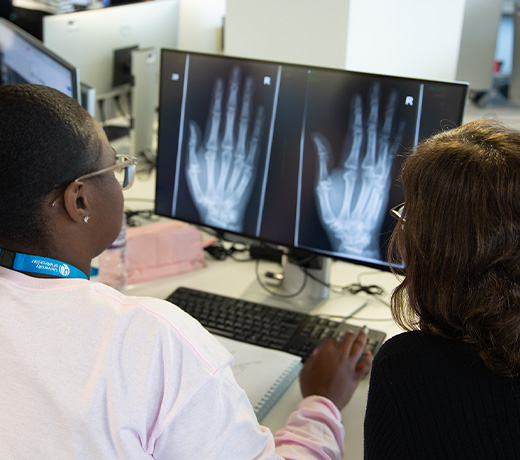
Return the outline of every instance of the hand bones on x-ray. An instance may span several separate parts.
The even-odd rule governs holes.
[[[319,171],[316,189],[320,218],[336,251],[349,254],[363,255],[372,258],[380,258],[378,240],[384,215],[383,210],[387,205],[389,188],[391,184],[390,170],[404,131],[404,122],[399,123],[396,136],[392,136],[397,98],[397,91],[391,91],[385,110],[383,124],[379,127],[379,109],[380,89],[378,84],[373,84],[369,94],[369,110],[366,126],[366,134],[363,125],[363,102],[360,94],[355,94],[351,102],[351,124],[349,128],[352,139],[349,152],[347,143],[345,143],[341,165],[330,172],[328,165],[332,154],[330,144],[324,135],[313,132],[312,138],[316,147],[319,160]],[[367,142],[363,142],[365,134]],[[365,151],[361,152],[364,144]]]
[[[222,116],[224,93],[224,81],[219,77],[215,83],[206,130],[205,143],[201,143],[201,130],[193,120],[189,122],[188,160],[187,169],[188,184],[194,201],[203,222],[209,225],[236,231],[242,230],[244,212],[251,193],[255,177],[254,170],[258,153],[258,145],[263,122],[263,107],[257,108],[252,130],[250,125],[254,90],[252,77],[247,77],[245,81],[239,116],[237,121],[237,113],[239,109],[240,89],[240,68],[234,67],[230,74],[224,121]]]

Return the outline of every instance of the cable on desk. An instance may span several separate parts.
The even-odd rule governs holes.
[[[304,284],[295,294],[283,295],[277,293],[273,291],[266,285],[262,281],[258,272],[258,262],[257,265],[257,278],[260,285],[272,295],[278,295],[284,297],[294,297],[302,292],[308,279],[309,278],[326,287],[332,292],[339,294],[348,294],[355,295],[362,292],[372,296],[386,305],[389,305],[379,297],[385,293],[384,289],[380,286],[374,284],[368,285],[363,285],[358,276],[358,282],[350,284],[345,286],[335,285],[325,282],[313,274],[310,270],[309,266],[312,266],[313,262],[320,257],[314,254],[310,254],[309,256],[300,258],[292,258],[291,263],[299,267],[305,275]]]
[[[131,227],[141,226],[142,225],[152,223],[161,219],[160,217],[154,214],[153,210],[141,210],[135,211],[129,210],[125,210],[126,217],[128,226]]]
[[[216,240],[218,241],[211,245],[203,248],[204,250],[216,260],[225,260],[229,257],[238,262],[243,262],[251,260],[249,256],[245,258],[237,257],[236,258],[236,254],[248,253],[250,247],[244,244],[241,248],[238,244],[232,244],[232,246],[228,248],[224,246],[221,240]]]
[[[157,161],[157,155],[152,149],[146,148],[137,153],[138,162],[137,165],[136,174],[143,176],[150,176],[156,167]]]
[[[261,278],[259,271],[259,267],[260,259],[256,259],[255,270],[257,280],[261,287],[265,290],[270,294],[276,297],[283,298],[292,298],[297,296],[302,293],[305,288],[307,283],[308,277],[307,275],[305,276],[301,286],[293,293],[286,294],[282,294],[276,291],[271,289],[267,284],[265,284]]]
[[[352,283],[348,285],[343,286],[327,283],[315,276],[305,267],[300,267],[304,272],[309,277],[318,283],[323,285],[333,292],[340,294],[348,294],[355,295],[361,292],[365,293],[371,296],[377,297],[383,295],[385,291],[382,287],[374,284],[368,285],[364,285],[359,282],[359,277],[357,283]]]
[[[355,319],[359,321],[381,322],[385,322],[389,321],[394,322],[394,320],[392,317],[386,318],[369,318],[359,317],[355,316],[352,314],[345,316],[346,315],[330,314],[325,314],[323,313],[318,315],[319,317],[328,318],[339,320],[343,322],[348,320],[349,319]],[[365,306],[366,305],[362,306],[364,308]]]
[[[342,290],[350,294],[356,295],[360,292],[364,292],[369,295],[382,295],[384,292],[383,288],[377,285],[363,285],[359,283],[354,283],[344,286]]]
[[[384,298],[382,297],[387,293],[381,287],[381,291],[382,292],[373,294],[373,297],[381,303],[390,309],[390,305],[388,301]],[[370,271],[371,272],[365,272],[359,273],[357,278],[359,284],[364,284],[361,282],[361,278],[365,276],[376,276],[381,274],[381,273]]]

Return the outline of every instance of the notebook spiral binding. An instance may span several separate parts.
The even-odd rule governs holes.
[[[293,363],[281,374],[262,398],[259,403],[254,406],[254,411],[260,424],[261,423],[271,408],[275,405],[285,392],[297,378],[303,365],[300,361]]]

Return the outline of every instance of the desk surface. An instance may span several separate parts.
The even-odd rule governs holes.
[[[279,305],[284,303],[279,300],[273,301],[273,297],[262,288],[256,279],[257,270],[260,273],[273,269],[273,265],[267,262],[259,262],[258,269],[254,261],[240,262],[228,258],[224,261],[208,260],[208,266],[202,269],[165,278],[129,286],[128,295],[144,295],[165,298],[178,287],[185,286],[225,295]],[[399,329],[391,318],[389,307],[379,300],[362,293],[356,295],[331,293],[328,300],[315,303],[311,307],[288,301],[286,307],[290,309],[302,308],[313,313],[318,312],[328,314],[348,316],[362,304],[368,302],[365,307],[349,320],[352,324],[363,325],[386,332],[388,337],[400,333]],[[343,412],[346,435],[344,459],[359,460],[363,458],[363,423],[368,391],[368,377],[361,383],[353,398]],[[331,283],[342,286],[356,282],[381,285],[385,290],[383,300],[387,301],[390,293],[397,283],[396,277],[389,273],[341,262],[333,262],[331,268]],[[284,426],[285,420],[301,398],[298,382],[295,382],[262,422],[274,432]]]

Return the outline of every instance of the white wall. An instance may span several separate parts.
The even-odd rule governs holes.
[[[500,5],[504,9],[510,2],[512,11],[513,0],[248,0],[181,0],[179,42],[180,49],[214,53],[222,53],[222,20],[226,17],[225,33],[225,54],[273,60],[425,78],[470,81],[473,89],[485,89],[492,76],[489,70],[492,65],[490,55],[494,52]]]
[[[422,0],[226,0],[225,54],[344,68],[360,71],[436,79],[455,80],[463,21],[465,0],[438,0],[426,2]]]
[[[322,66],[344,68],[347,39],[348,0],[226,0],[225,53],[229,55]]]
[[[466,0],[464,19],[456,79],[469,82],[471,90],[480,91],[488,91],[492,86],[494,62],[499,24],[502,13],[502,0]]]
[[[182,50],[210,53],[218,53],[222,52],[222,28],[226,7],[225,0],[181,0],[180,5],[179,35],[178,38],[178,48]]]
[[[415,0],[351,0],[347,43],[346,68],[353,70],[434,79],[455,80],[463,20],[465,0],[437,0],[433,1]]]

